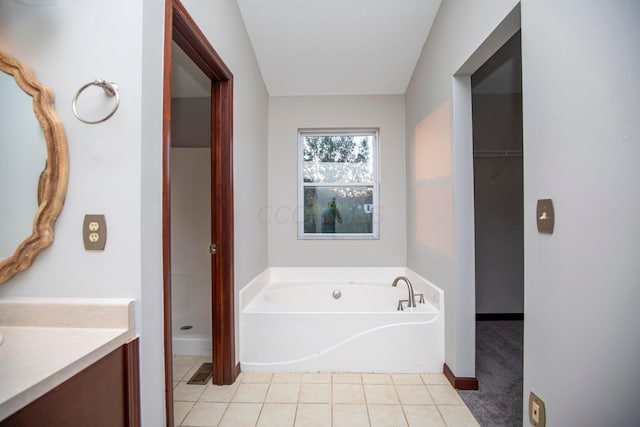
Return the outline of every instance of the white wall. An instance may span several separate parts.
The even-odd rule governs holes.
[[[269,200],[260,217],[269,224],[269,265],[273,267],[291,267],[400,266],[406,265],[406,234],[404,156],[404,95],[383,95],[379,96],[331,96],[271,97],[269,104]],[[298,197],[298,155],[297,134],[299,128],[342,128],[346,127],[379,128],[379,200],[381,216],[379,240],[298,240],[297,208],[299,204]]]
[[[260,218],[260,211],[267,203],[267,135],[268,95],[258,65],[236,2],[232,0],[205,1],[201,0],[185,0],[183,3],[211,44],[234,75],[234,86],[233,90],[234,110],[233,148],[234,152],[234,185],[235,281],[236,295],[235,312],[238,313],[238,291],[267,267],[267,226]],[[239,327],[239,315],[235,315],[235,330],[237,339]],[[239,353],[236,338],[236,356]]]
[[[61,1],[54,7],[28,8],[17,2],[0,1],[0,49],[31,66],[39,80],[55,92],[57,110],[65,127],[69,145],[70,173],[68,192],[64,208],[56,224],[55,243],[39,255],[32,267],[0,286],[0,296],[83,297],[127,297],[136,299],[136,328],[141,340],[141,390],[143,425],[155,426],[164,425],[163,333],[162,322],[162,236],[161,213],[162,78],[164,2],[149,0],[138,2],[115,0],[106,9],[101,1],[92,0],[81,2]],[[235,281],[238,289],[267,266],[267,227],[257,219],[260,208],[266,204],[267,93],[235,1],[220,0],[215,2],[185,1],[185,5],[210,41],[234,74],[235,254]],[[116,82],[120,88],[121,102],[117,113],[105,123],[91,126],[74,119],[70,101],[81,86],[97,77]],[[105,252],[86,252],[83,247],[81,230],[84,214],[105,213],[109,232]]]
[[[164,20],[165,8],[163,3],[155,0],[143,0],[143,10],[142,33],[143,39],[141,80],[142,102],[140,107],[142,127],[141,137],[141,193],[140,197],[141,213],[141,289],[139,315],[143,321],[138,329],[141,343],[140,371],[141,383],[141,416],[143,425],[165,425],[164,331],[163,322],[162,262],[162,199],[162,152],[163,100]],[[96,7],[96,13],[100,12],[100,7]]]
[[[160,281],[142,283],[141,205],[141,134],[158,145],[160,140],[161,110],[152,106],[161,104],[161,44],[143,53],[143,38],[154,37],[160,44],[163,21],[163,6],[118,0],[105,10],[100,2],[61,2],[53,7],[31,8],[9,1],[0,3],[0,45],[6,52],[29,65],[39,80],[55,92],[57,111],[64,125],[69,146],[70,172],[68,190],[64,208],[56,224],[54,244],[39,255],[31,268],[0,287],[0,296],[87,297],[126,297],[136,299],[136,329],[141,338],[141,392],[143,419],[151,425],[160,425],[163,419],[162,295]],[[79,87],[97,78],[116,82],[120,89],[121,100],[119,109],[111,119],[99,125],[87,125],[76,120],[71,111],[71,101]],[[88,252],[84,250],[80,232],[84,214],[105,213],[109,233],[105,252]],[[154,133],[142,128],[142,92],[157,95],[147,98],[150,114],[155,108]],[[153,203],[149,212],[157,212],[156,218],[148,217],[148,225],[152,226],[159,215],[159,203]],[[143,16],[159,19],[143,33]],[[157,64],[143,78],[143,60]],[[155,227],[148,235],[159,241],[161,227]],[[156,196],[159,201],[159,181],[154,177]],[[154,258],[155,270],[159,270],[158,252]],[[98,90],[96,100],[108,101]],[[91,90],[84,93],[91,100]]]
[[[548,426],[585,425],[634,425],[640,377],[637,302],[640,298],[638,255],[640,195],[636,187],[640,177],[637,161],[640,157],[638,112],[640,88],[635,72],[640,64],[640,51],[636,48],[640,39],[640,4],[632,0],[601,2],[596,0],[559,2],[525,0],[521,4],[523,68],[525,275],[524,388],[524,424],[528,424],[526,410],[529,391],[533,391],[546,402]],[[434,170],[434,164],[411,160],[421,154],[441,154],[441,160],[465,147],[455,146],[458,118],[467,114],[460,106],[464,78],[451,79],[463,63],[467,74],[483,62],[474,53],[485,48],[487,37],[516,2],[496,2],[489,8],[472,1],[444,1],[407,92],[408,182],[408,265],[445,290],[447,297],[446,359],[457,375],[473,374],[472,361],[464,355],[474,344],[466,330],[472,323],[459,324],[460,316],[471,309],[469,288],[458,279],[462,266],[458,255],[451,256],[444,251],[446,239],[420,239],[419,231],[424,218],[415,215],[419,187],[442,188],[443,200],[456,200],[456,178],[467,165],[459,158],[449,162],[452,170],[436,169],[437,174],[419,174],[423,170]],[[536,233],[535,206],[537,198],[553,197],[556,213],[556,230],[552,236]],[[425,147],[416,144],[412,131],[425,119]],[[458,243],[458,230],[451,226],[449,238]]]
[[[108,18],[96,12],[97,2],[77,4],[63,2],[53,8],[29,8],[16,2],[1,2],[0,7],[0,47],[11,55],[29,65],[39,80],[55,92],[56,109],[65,128],[68,142],[70,162],[70,179],[64,208],[56,224],[55,243],[39,255],[33,267],[0,287],[1,295],[78,296],[140,297],[140,141],[141,125],[140,121],[142,44],[141,33],[142,5],[119,0],[114,6],[122,20],[121,28],[115,31]],[[71,111],[71,100],[80,87],[98,77],[118,83],[122,101],[115,115],[105,123],[91,126],[77,121]],[[105,214],[109,232],[105,252],[88,252],[84,250],[81,233],[83,215],[93,213]],[[92,49],[87,49],[87,40],[78,34],[92,34]],[[102,102],[109,103],[110,99],[100,96]]]
[[[173,147],[171,151],[171,209],[172,289],[172,310],[174,335],[178,332],[179,322],[189,322],[199,333],[211,337],[211,256],[208,250],[211,239],[211,148],[193,148]]]
[[[205,1],[199,0],[185,0],[183,3],[202,31],[234,75],[234,188],[235,218],[235,278],[236,288],[240,289],[267,266],[267,228],[259,218],[259,211],[266,202],[267,188],[266,184],[267,166],[265,159],[267,155],[267,120],[268,94],[258,67],[257,62],[236,2],[232,0]]]
[[[637,426],[637,407],[640,400],[640,344],[638,302],[640,298],[640,221],[640,167],[640,85],[637,71],[640,65],[640,3],[634,0],[597,1],[535,1],[522,2],[525,216],[525,295],[524,382],[525,400],[531,389],[546,402],[548,426]],[[556,215],[554,235],[538,235],[534,221],[536,198],[553,198]]]
[[[473,241],[472,209],[472,186],[471,147],[455,147],[453,142],[457,135],[454,131],[454,111],[470,115],[470,87],[468,111],[463,112],[457,103],[461,85],[469,85],[468,79],[454,80],[454,76],[476,50],[517,3],[513,0],[493,1],[490,8],[484,3],[460,0],[450,0],[442,3],[406,92],[407,178],[407,265],[445,291],[445,360],[456,376],[475,376],[475,290],[473,284],[473,259],[472,255]],[[468,164],[465,169],[456,161],[468,151]],[[469,199],[460,204],[463,185],[469,194]],[[495,50],[476,65],[481,65]]]

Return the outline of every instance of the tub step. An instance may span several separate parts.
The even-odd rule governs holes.
[[[204,362],[200,367],[187,383],[188,384],[203,385],[207,384],[207,383],[212,376],[212,362]]]

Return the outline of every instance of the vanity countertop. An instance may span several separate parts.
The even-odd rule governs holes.
[[[6,418],[135,337],[133,318],[134,301],[129,299],[70,299],[48,298],[17,298],[0,300],[0,333],[4,338],[0,348],[0,421]]]

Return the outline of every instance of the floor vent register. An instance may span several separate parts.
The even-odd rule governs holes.
[[[203,363],[197,371],[191,378],[187,383],[193,385],[206,385],[209,380],[212,376],[212,362]]]

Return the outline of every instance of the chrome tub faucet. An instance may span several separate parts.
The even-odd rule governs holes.
[[[399,300],[397,310],[404,310],[402,302],[407,302],[407,306],[414,308],[416,307],[415,295],[413,287],[411,283],[407,277],[403,276],[399,276],[394,279],[392,286],[396,287],[399,281],[403,281],[407,284],[408,290],[408,300]],[[424,303],[424,298],[423,294],[417,294],[420,298],[420,303]]]

